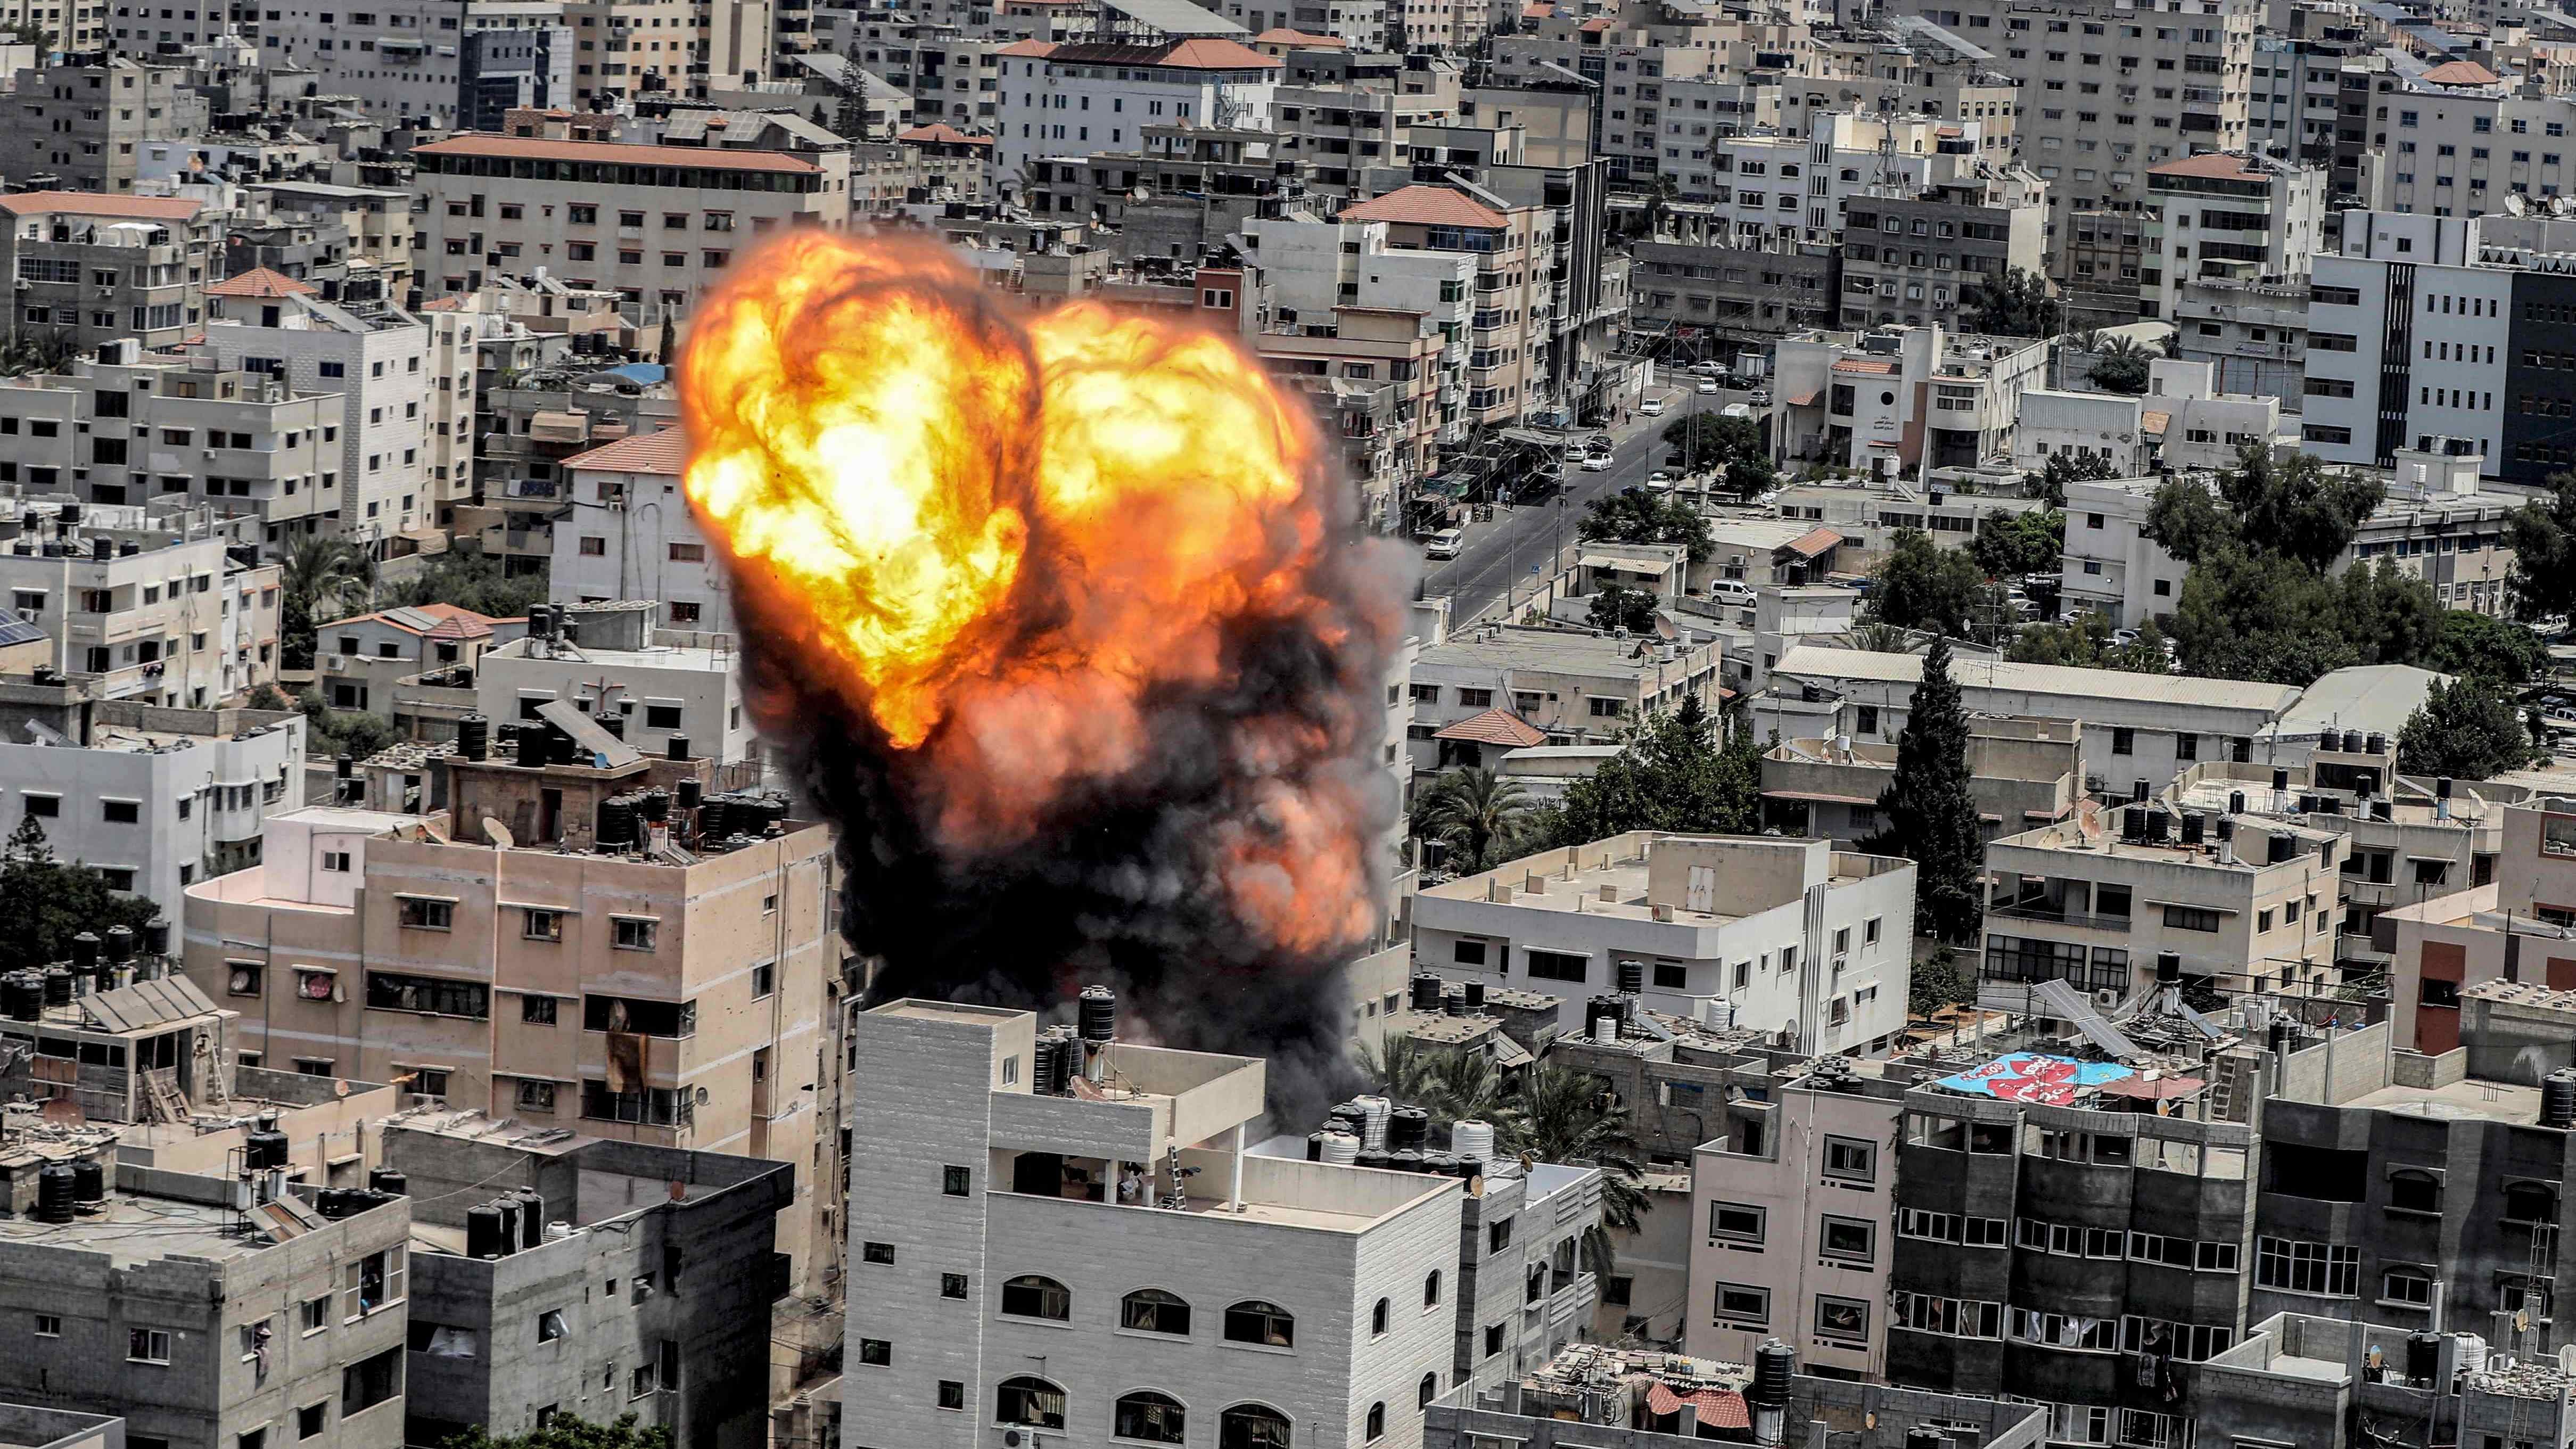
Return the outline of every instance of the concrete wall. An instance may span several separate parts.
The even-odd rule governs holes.
[[[2346,1103],[2392,1083],[2394,1072],[2389,1043],[2389,1024],[2384,1021],[2354,1030],[2335,1031],[2313,1045],[2290,1053],[2279,1077],[2279,1094],[2301,1102]]]

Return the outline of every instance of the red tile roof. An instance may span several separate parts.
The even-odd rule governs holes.
[[[453,137],[414,148],[413,155],[540,159],[605,163],[683,166],[715,170],[808,173],[820,170],[816,163],[779,152],[608,142],[555,140],[479,134]]]
[[[900,133],[896,138],[899,142],[909,142],[919,144],[953,144],[989,147],[994,144],[993,137],[966,133],[942,122],[913,128]]]
[[[1449,187],[1415,184],[1342,210],[1338,216],[1345,221],[1377,221],[1421,225],[1488,228],[1507,226],[1508,218],[1461,191]]]
[[[1578,28],[1583,32],[1602,33],[1611,30],[1616,22],[1609,18],[1596,18],[1582,22]]]
[[[1836,361],[1832,370],[1837,373],[1867,375],[1893,375],[1896,370],[1896,364],[1890,361],[1871,359],[1854,359],[1849,358]]]
[[[62,213],[123,219],[184,221],[194,218],[202,208],[199,202],[181,199],[96,194],[65,191],[42,191],[0,196],[0,210],[16,216]]]
[[[1434,739],[1469,741],[1516,748],[1525,748],[1545,743],[1546,735],[1510,710],[1498,706],[1456,722],[1435,732]]]
[[[1845,537],[1830,528],[1817,527],[1783,545],[1786,551],[1810,558],[1822,553],[1842,543]]]
[[[244,272],[207,287],[207,295],[216,297],[277,298],[318,293],[317,288],[269,268],[261,267]]]
[[[1253,50],[1236,41],[1220,38],[1197,38],[1159,46],[1108,42],[1073,42],[1053,46],[1046,54],[1053,64],[1197,70],[1272,70],[1284,68],[1282,60]],[[1003,49],[999,55],[1028,54],[1016,46]]]
[[[1646,1406],[1649,1412],[1658,1416],[1676,1413],[1686,1405],[1697,1407],[1699,1425],[1717,1429],[1750,1429],[1751,1422],[1746,1401],[1741,1393],[1716,1389],[1699,1390],[1687,1396],[1677,1394],[1661,1381],[1649,1384]]]
[[[2456,60],[2428,69],[2418,78],[2426,83],[2445,86],[2484,86],[2497,84],[2500,78],[2495,72],[2473,61]]]
[[[658,432],[626,438],[585,452],[565,460],[562,466],[570,469],[658,474],[677,476],[682,472],[688,453],[685,434],[678,428],[668,428]]]
[[[2217,179],[2262,179],[2266,173],[2245,157],[2225,152],[2210,152],[2161,163],[2149,168],[2150,175],[2190,176]]]
[[[1348,49],[1348,42],[1341,37],[1310,34],[1286,28],[1273,28],[1254,37],[1254,43],[1311,49]]]
[[[1004,57],[1049,57],[1058,48],[1055,42],[1031,38],[1000,48],[995,54]]]

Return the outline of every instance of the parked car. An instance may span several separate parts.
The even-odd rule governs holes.
[[[1650,473],[1646,481],[1646,486],[1649,491],[1658,493],[1671,492],[1675,485],[1673,474],[1667,470],[1659,469]]]
[[[1713,601],[1723,605],[1736,606],[1752,606],[1758,597],[1752,586],[1742,580],[1722,579],[1710,584],[1710,596]]]
[[[1583,471],[1606,471],[1611,468],[1613,461],[1612,455],[1605,453],[1592,453],[1585,456],[1580,466]]]
[[[1426,558],[1437,561],[1454,560],[1459,556],[1463,543],[1463,530],[1452,526],[1435,532],[1424,542],[1424,553]]]
[[[1665,411],[1665,402],[1659,398],[1650,398],[1639,403],[1638,414],[1644,417],[1660,417]]]
[[[1696,395],[1711,396],[1717,395],[1720,391],[1719,384],[1713,379],[1702,378],[1697,384],[1695,389]]]
[[[1766,388],[1757,388],[1752,392],[1750,400],[1751,404],[1756,407],[1769,407],[1772,402],[1772,393]]]
[[[1689,370],[1695,376],[1715,378],[1724,375],[1725,370],[1722,365],[1713,361],[1705,361],[1693,364]]]

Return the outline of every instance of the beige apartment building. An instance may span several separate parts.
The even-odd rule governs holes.
[[[839,954],[829,918],[835,883],[829,830],[816,825],[731,810],[723,842],[698,834],[701,811],[681,807],[711,784],[711,759],[646,759],[568,705],[554,705],[556,756],[579,750],[583,763],[522,764],[516,739],[487,751],[469,739],[430,763],[423,815],[322,806],[269,819],[260,864],[188,890],[184,910],[185,970],[209,996],[238,1012],[241,1059],[283,1070],[395,1082],[410,1098],[623,1140],[794,1162],[798,1196],[778,1228],[798,1294],[823,1292],[837,1218]],[[639,827],[631,805],[664,790],[643,846],[618,842]]]
[[[1552,208],[1511,203],[1489,191],[1459,181],[1443,185],[1416,184],[1342,210],[1340,222],[1386,222],[1389,248],[1470,253],[1476,261],[1464,408],[1472,418],[1497,425],[1516,422],[1542,403],[1543,355],[1550,335],[1550,302],[1555,233]]]
[[[647,328],[683,316],[695,298],[772,228],[788,225],[838,225],[847,220],[850,200],[847,151],[806,154],[469,134],[423,145],[412,152],[425,209],[420,215],[422,288],[430,296],[476,292],[489,275],[523,276],[543,269],[579,288],[605,287],[619,293],[631,318]]]

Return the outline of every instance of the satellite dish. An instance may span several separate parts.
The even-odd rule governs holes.
[[[515,839],[512,833],[502,824],[492,817],[484,816],[481,822],[488,838],[500,849],[508,849],[515,848]]]

